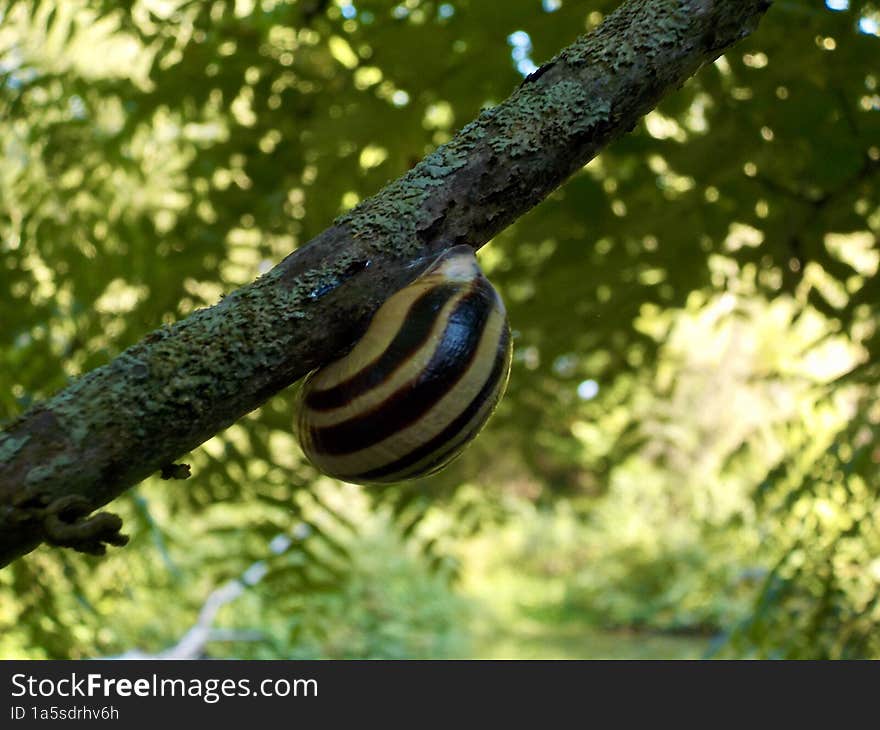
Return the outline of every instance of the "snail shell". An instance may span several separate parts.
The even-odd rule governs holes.
[[[390,297],[376,312],[361,338],[347,354],[310,374],[301,390],[298,422],[300,442],[308,459],[325,474],[350,482],[367,484],[406,481],[437,472],[458,456],[484,426],[504,392],[510,372],[512,346],[506,311],[500,297],[481,271],[472,248],[462,245],[447,250],[417,279]]]

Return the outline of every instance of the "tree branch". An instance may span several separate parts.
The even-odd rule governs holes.
[[[88,516],[81,506],[96,509],[246,414],[348,345],[378,305],[423,268],[428,256],[461,242],[477,248],[543,199],[610,142],[630,130],[668,92],[680,86],[703,65],[754,30],[770,4],[769,0],[628,0],[591,33],[578,40],[520,86],[504,103],[487,111],[413,169],[344,216],[261,278],[172,326],[155,331],[103,367],[94,370],[8,425],[0,437],[0,566],[50,539],[49,515],[59,515],[58,500],[76,497],[79,508],[64,535],[78,533],[77,523]],[[84,546],[94,552],[101,535],[84,528],[89,537]],[[121,542],[121,536],[109,530],[108,541]]]

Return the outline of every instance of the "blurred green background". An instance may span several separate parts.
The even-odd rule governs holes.
[[[481,263],[508,303],[517,350],[508,394],[487,428],[459,461],[437,477],[400,487],[367,490],[321,477],[305,462],[291,432],[294,393],[282,393],[183,459],[194,474],[187,482],[149,479],[113,504],[132,540],[98,559],[44,546],[0,572],[0,657],[71,658],[145,654],[255,658],[350,657],[671,658],[675,657],[880,658],[879,399],[880,211],[880,5],[859,0],[777,0],[756,34],[707,67],[560,190],[481,250]],[[616,0],[204,0],[0,0],[0,420],[10,419],[167,322],[175,321],[250,281],[424,156],[616,6]]]

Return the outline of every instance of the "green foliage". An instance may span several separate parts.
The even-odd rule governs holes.
[[[217,656],[449,656],[467,654],[469,622],[489,621],[499,636],[524,613],[497,611],[499,601],[593,626],[713,634],[721,656],[880,657],[880,570],[878,566],[878,267],[880,136],[878,5],[857,0],[834,12],[817,0],[777,2],[756,34],[705,69],[537,209],[515,223],[480,253],[484,268],[505,296],[515,332],[516,357],[509,392],[484,434],[449,471],[418,484],[373,493],[329,482],[305,463],[291,433],[293,393],[282,393],[183,459],[194,473],[185,483],[151,478],[115,504],[133,541],[100,560],[44,548],[0,573],[0,656],[77,657],[163,651],[178,643],[214,591],[249,574],[254,583],[217,613],[216,626],[255,635],[207,646]],[[192,1],[0,0],[0,420],[10,419],[81,374],[105,362],[164,322],[175,321],[251,280],[443,142],[484,108],[506,97],[528,70],[598,23],[616,1],[543,3],[537,0]],[[488,613],[466,611],[451,589],[477,597]],[[376,535],[376,516],[388,513],[387,537]]]
[[[469,648],[465,628],[469,618],[467,604],[453,593],[445,576],[432,572],[417,555],[407,554],[405,543],[387,536],[373,535],[357,543],[352,574],[338,592],[329,593],[323,600],[304,600],[303,623],[288,654],[294,658],[312,658],[316,657],[369,659],[444,658],[468,656]]]
[[[734,629],[728,651],[778,658],[859,658],[880,656],[877,622],[880,618],[880,546],[878,484],[876,402],[872,413],[860,409],[852,421],[833,435],[828,444],[804,444],[801,451],[778,465],[761,486],[758,496],[777,525],[769,535],[773,553],[779,556],[763,582],[754,610]]]

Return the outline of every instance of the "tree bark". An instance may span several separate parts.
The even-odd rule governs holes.
[[[680,86],[701,67],[754,30],[771,3],[767,0],[628,0],[591,33],[582,37],[530,76],[504,103],[486,112],[403,176],[344,216],[265,275],[172,326],[154,331],[108,364],[89,373],[47,401],[36,405],[0,432],[0,566],[46,541],[100,554],[106,542],[121,543],[118,517],[88,514],[195,447],[345,348],[382,301],[418,273],[432,256],[458,243],[479,247],[545,197],[610,142],[628,131],[668,92]]]

